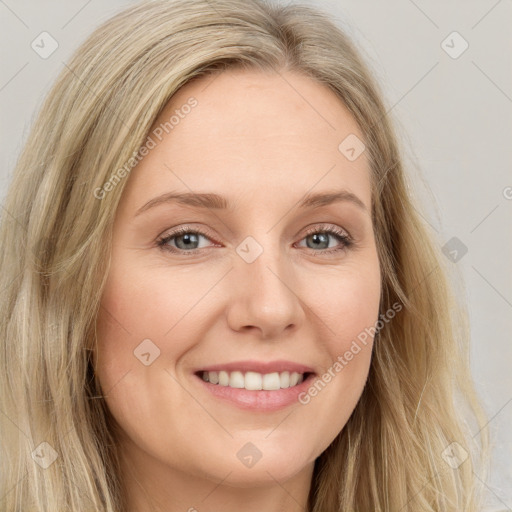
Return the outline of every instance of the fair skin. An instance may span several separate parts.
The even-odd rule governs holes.
[[[360,398],[370,367],[372,339],[306,404],[296,401],[273,410],[248,409],[207,391],[207,384],[194,372],[209,365],[251,360],[261,362],[284,360],[306,365],[314,371],[307,389],[350,349],[358,334],[378,320],[381,276],[371,217],[370,172],[366,152],[351,162],[337,148],[350,133],[364,139],[354,119],[335,94],[321,84],[296,72],[229,71],[190,82],[177,92],[153,127],[165,121],[192,96],[199,102],[132,170],[115,217],[111,264],[98,319],[96,369],[107,404],[119,428],[117,436],[129,511],[269,512],[305,510],[316,458],[325,450],[343,428]],[[135,215],[149,200],[171,191],[185,193],[214,193],[225,197],[232,209],[204,208],[166,201]],[[363,205],[347,199],[314,207],[298,207],[304,195],[342,190],[352,193]],[[264,251],[249,264],[236,248],[250,235]],[[147,366],[133,353],[144,339],[152,340],[145,350],[147,362],[157,346],[161,354]],[[188,238],[182,234],[166,242],[169,251],[157,246],[158,241],[178,227],[187,227]],[[249,468],[237,454],[249,442],[249,455],[260,454],[261,458]],[[354,241],[349,246],[325,229],[339,229]],[[195,229],[206,230],[207,235],[194,235]]]

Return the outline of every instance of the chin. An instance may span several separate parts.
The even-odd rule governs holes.
[[[298,460],[296,456],[293,458],[291,452],[279,454],[279,449],[271,452],[266,457],[264,452],[259,459],[248,460],[245,464],[235,455],[231,458],[227,458],[225,451],[221,458],[221,463],[211,467],[205,468],[203,463],[203,470],[208,471],[208,478],[217,482],[223,481],[228,486],[243,488],[271,485],[275,485],[276,481],[283,482],[291,479],[302,471],[307,470],[309,465],[312,467],[316,457],[306,458]],[[243,461],[245,453],[250,453],[253,449],[255,457],[257,452],[250,446],[239,455]],[[215,456],[213,462],[217,462]]]

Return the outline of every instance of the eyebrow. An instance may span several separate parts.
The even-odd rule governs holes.
[[[184,193],[170,192],[153,198],[136,211],[135,217],[144,212],[161,204],[167,204],[175,202],[192,207],[218,210],[233,209],[233,207],[225,197],[212,193]],[[354,194],[346,190],[326,192],[312,194],[308,194],[300,200],[297,206],[302,209],[309,208],[317,208],[339,202],[349,202],[355,205],[360,209],[368,213],[368,209],[362,200]]]

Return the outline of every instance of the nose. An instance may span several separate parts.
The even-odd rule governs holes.
[[[273,248],[265,247],[262,253],[250,264],[237,256],[233,270],[230,274],[232,295],[227,315],[227,320],[230,327],[237,332],[245,332],[254,331],[259,338],[268,339],[281,339],[301,326],[305,318],[304,305],[300,297],[293,266],[280,255],[278,247]]]

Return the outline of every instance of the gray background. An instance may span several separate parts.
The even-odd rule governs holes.
[[[455,236],[468,252],[451,265],[463,278],[465,287],[459,289],[460,300],[469,303],[472,335],[472,371],[490,419],[489,427],[495,448],[489,482],[489,510],[512,510],[512,371],[512,351],[509,334],[512,330],[512,228],[512,143],[512,92],[511,88],[512,0],[425,1],[421,0],[359,1],[309,0],[305,2],[327,10],[356,42],[375,73],[383,89],[386,105],[404,143],[409,171],[415,180],[423,214],[442,246]],[[0,206],[5,195],[15,161],[42,100],[57,75],[74,50],[97,25],[125,6],[135,3],[127,0],[47,0],[43,2],[23,0],[0,0],[0,48],[2,60],[0,76],[1,140]],[[58,42],[58,49],[47,59],[41,58],[30,46],[43,30],[49,32]],[[462,49],[463,41],[449,36],[456,30],[469,45],[468,49],[455,59],[449,55]]]

